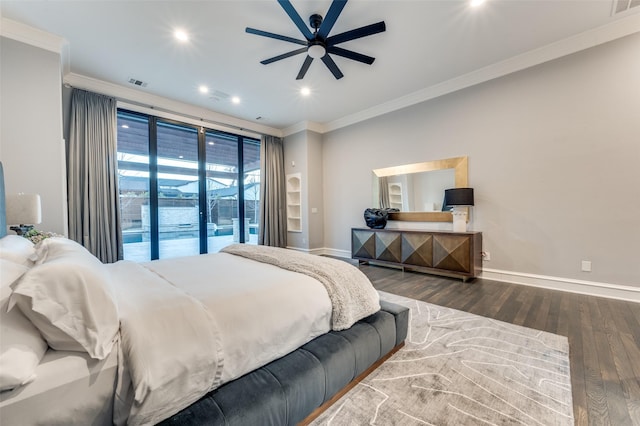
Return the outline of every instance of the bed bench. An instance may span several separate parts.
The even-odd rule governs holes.
[[[287,355],[218,388],[187,408],[161,423],[163,425],[222,425],[235,426],[258,425],[292,425],[309,422],[401,347],[407,335],[409,316],[408,308],[381,300],[381,310],[355,324],[349,329],[337,332],[332,331],[313,340]]]

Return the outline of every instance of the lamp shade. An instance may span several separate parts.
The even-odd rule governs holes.
[[[455,188],[451,189],[445,189],[445,197],[444,206],[474,206],[474,192],[473,188]]]
[[[6,220],[8,225],[37,224],[41,223],[41,202],[39,194],[12,194],[6,196]]]

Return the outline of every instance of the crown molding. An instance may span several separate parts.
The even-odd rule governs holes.
[[[247,121],[199,107],[122,86],[75,74],[69,72],[69,48],[68,41],[61,37],[6,18],[1,18],[0,35],[37,47],[60,54],[65,83],[81,88],[110,95],[122,100],[164,110],[183,113],[229,127],[282,137],[294,134],[304,130],[309,130],[322,134],[348,126],[445,95],[466,88],[608,42],[640,31],[640,13],[635,13],[608,24],[488,66],[401,97],[327,123],[305,121],[297,123],[284,129],[278,129]]]
[[[640,31],[640,14],[635,14],[615,21],[609,24],[592,29],[568,38],[488,66],[379,105],[321,125],[324,133],[332,131],[423,102],[469,87],[531,67],[614,40]]]
[[[244,131],[250,131],[262,135],[270,135],[282,137],[282,130],[254,123],[203,108],[173,100],[139,90],[69,72],[63,79],[65,85],[114,97],[120,101],[148,109],[190,117],[203,122],[212,123],[222,127]]]
[[[0,35],[18,41],[59,54],[63,53],[69,42],[64,38],[32,27],[22,23],[5,18],[1,18]]]
[[[313,131],[317,133],[322,134],[326,132],[326,129],[324,125],[320,123],[308,121],[303,121],[293,125],[282,130],[283,137],[289,136],[306,130]]]

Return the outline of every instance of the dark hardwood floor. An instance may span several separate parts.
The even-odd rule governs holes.
[[[568,337],[570,348],[570,360],[575,425],[640,425],[640,304],[480,279],[467,282],[414,272],[404,272],[398,269],[362,264],[359,268],[367,275],[375,287],[380,290],[523,326],[546,331]]]

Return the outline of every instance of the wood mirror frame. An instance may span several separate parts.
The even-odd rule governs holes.
[[[426,162],[410,164],[372,170],[377,177],[381,177],[422,172],[450,169],[454,169],[455,188],[468,187],[468,157],[464,156]],[[410,212],[405,212],[389,213],[389,220],[423,222],[452,222],[453,218],[451,212],[425,212],[414,211]]]

